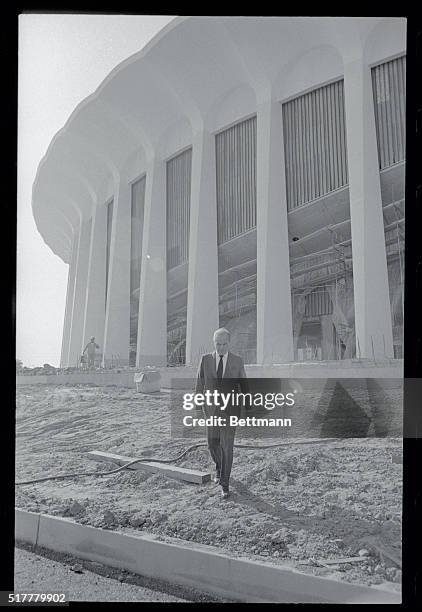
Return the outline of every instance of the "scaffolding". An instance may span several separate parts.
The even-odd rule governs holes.
[[[350,232],[350,218],[339,223],[325,226],[310,235],[329,235],[329,246],[321,250],[290,258],[291,289],[294,349],[295,359],[304,360],[341,360],[361,355],[359,341],[355,339],[352,243]],[[227,327],[232,333],[233,342],[232,349],[243,357],[246,363],[254,363],[256,359],[256,319],[257,287],[256,260],[249,259],[234,266],[228,266],[219,273],[219,305],[220,325]],[[401,357],[402,351],[404,292],[404,199],[385,204],[383,208],[385,240],[391,304],[395,357]],[[168,322],[168,361],[172,366],[185,364],[186,337],[186,306],[174,311]]]
[[[386,244],[387,262],[391,310],[393,334],[394,357],[399,358],[403,358],[403,335],[404,313],[404,249],[405,245],[404,226],[404,198],[396,201],[392,198],[392,202],[383,209]],[[394,185],[392,185],[392,197],[394,194]]]
[[[168,365],[173,366],[184,365],[186,358],[186,308],[184,307],[176,311],[168,322],[167,339],[167,361]]]
[[[329,225],[316,231],[312,235],[328,233],[331,245],[319,251],[290,258],[292,301],[294,352],[297,360],[318,360],[341,359],[353,357],[355,353],[352,262],[351,240],[345,240],[342,230],[351,222],[347,220],[333,225]],[[313,338],[313,343],[309,346],[306,328],[313,324],[315,330],[319,324],[319,337]]]
[[[238,354],[244,359],[245,363],[256,363],[256,289],[257,281],[256,272],[251,274],[246,272],[247,276],[242,276],[243,270],[247,270],[247,267],[255,262],[248,260],[245,266],[241,265],[230,269],[229,272],[237,271],[237,278],[233,281],[221,288],[219,298],[219,309],[220,325],[228,328],[232,334],[232,350]]]
[[[291,259],[291,276],[293,327],[295,356],[298,356],[298,346],[301,342],[301,332],[304,322],[315,320],[325,314],[331,314],[334,331],[334,359],[343,359],[361,355],[359,342],[355,340],[354,323],[353,271],[352,256],[352,239],[343,235],[342,231],[350,225],[350,219],[334,225],[329,225],[313,234],[329,231],[331,238],[331,245],[326,249]],[[394,357],[402,357],[404,302],[404,199],[396,200],[392,197],[392,201],[383,206],[384,228],[393,330]],[[314,297],[325,293],[329,294],[332,307],[332,313],[321,310],[321,301]],[[307,353],[307,359],[315,359],[318,352],[314,350]]]

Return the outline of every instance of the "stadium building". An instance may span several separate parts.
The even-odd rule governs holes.
[[[40,164],[33,188],[33,214],[44,241],[69,267],[61,360],[62,367],[77,365],[82,350],[92,335],[101,346],[103,366],[196,364],[201,353],[212,348],[212,332],[221,325],[232,331],[232,350],[245,358],[246,363],[267,364],[308,361],[401,359],[403,345],[406,23],[401,18],[191,18],[176,18],[143,49],[115,68],[95,92],[80,104],[53,140]]]

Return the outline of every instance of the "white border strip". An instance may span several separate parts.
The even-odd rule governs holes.
[[[310,603],[401,603],[401,596],[397,592],[308,575],[294,569],[263,562],[234,557],[221,553],[215,547],[193,544],[187,542],[182,545],[175,540],[170,543],[160,541],[153,536],[144,535],[139,536],[104,530],[79,524],[69,519],[34,513],[15,509],[16,538],[52,550],[65,553],[113,567],[124,569],[140,575],[156,578],[175,584],[193,587],[213,594],[247,602]]]
[[[37,546],[40,519],[41,514],[15,509],[15,539],[26,542],[34,546]]]

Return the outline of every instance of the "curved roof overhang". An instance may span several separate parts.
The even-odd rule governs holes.
[[[51,249],[66,262],[70,261],[72,239],[81,222],[90,217],[106,184],[117,180],[129,160],[139,153],[148,160],[160,149],[162,140],[177,126],[189,122],[192,134],[210,121],[222,100],[230,100],[231,92],[252,89],[256,100],[278,94],[287,72],[291,73],[295,63],[319,48],[333,49],[338,65],[342,67],[342,59],[352,57],[357,50],[361,53],[372,32],[382,33],[383,24],[400,30],[400,35],[405,41],[405,20],[376,18],[182,17],[172,21],[155,36],[146,47],[117,66],[94,92],[77,106],[62,129],[55,135],[39,165],[33,187],[33,213],[38,230]]]

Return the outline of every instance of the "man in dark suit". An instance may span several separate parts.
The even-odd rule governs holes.
[[[207,390],[212,391],[217,390],[221,393],[241,392],[245,394],[249,391],[242,357],[229,352],[230,340],[230,332],[224,328],[220,328],[215,331],[213,336],[215,351],[202,356],[197,374],[196,393],[202,393]],[[229,494],[229,481],[232,465],[234,440],[236,427],[229,424],[230,415],[240,415],[240,406],[230,403],[223,412],[219,406],[204,406],[205,417],[216,416],[223,416],[227,419],[225,425],[207,427],[207,438],[209,450],[216,467],[215,482],[221,485],[223,498],[227,498]]]

